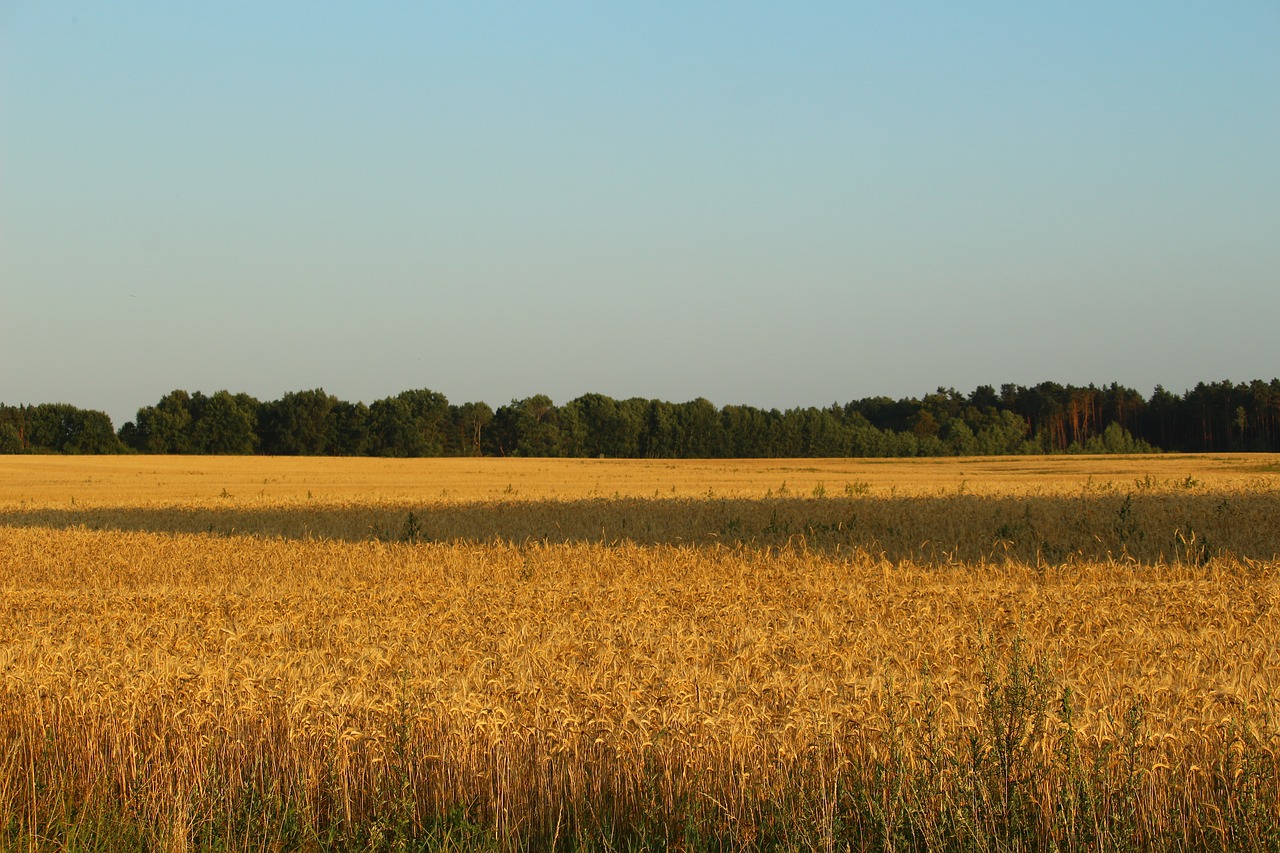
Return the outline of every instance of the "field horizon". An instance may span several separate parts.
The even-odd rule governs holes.
[[[1136,484],[1192,479],[1210,488],[1229,487],[1280,475],[1280,454],[1231,453],[1223,454],[1094,455],[1054,455],[896,459],[820,459],[635,460],[627,459],[455,458],[395,459],[360,457],[162,456],[64,456],[42,455],[0,457],[0,506],[28,501],[106,504],[114,499],[135,502],[142,496],[155,500],[348,499],[444,498],[453,500],[579,498],[616,495],[626,497],[760,497],[784,492],[807,496],[821,484],[825,494],[836,495],[852,484],[863,494],[926,494],[963,488],[974,493],[994,493],[1014,487],[1026,491],[1070,491],[1091,483],[1125,489]]]

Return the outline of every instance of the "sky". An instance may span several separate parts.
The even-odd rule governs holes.
[[[1280,3],[1267,2],[752,2],[544,3],[84,2],[5,0],[0,5],[0,403],[64,402],[109,413],[117,427],[171,390],[246,392],[264,400],[312,388],[364,403],[419,387],[494,406],[541,393],[562,404],[584,393],[785,408],[1007,383],[1124,384],[1148,395],[1157,384],[1178,393],[1202,381],[1272,379],[1280,370]]]

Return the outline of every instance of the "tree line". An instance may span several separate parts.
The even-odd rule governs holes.
[[[1178,396],[1158,386],[1149,397],[1114,383],[1105,387],[1055,384],[980,386],[967,395],[946,387],[919,398],[870,397],[822,408],[764,409],[743,405],[716,406],[703,398],[683,403],[637,398],[619,400],[592,392],[558,406],[544,394],[513,401],[494,410],[484,402],[452,405],[443,394],[425,389],[406,391],[370,404],[345,402],[320,389],[292,392],[265,402],[245,394],[172,391],[115,431],[107,414],[63,404],[0,407],[0,452],[315,455],[404,457],[473,456],[612,457],[618,458],[883,457],[1073,453],[1280,451],[1280,379],[1266,381],[1202,383]]]

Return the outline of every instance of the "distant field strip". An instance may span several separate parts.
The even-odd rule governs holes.
[[[832,497],[846,494],[899,496],[965,492],[988,495],[1076,493],[1087,487],[1124,491],[1191,485],[1215,491],[1257,488],[1280,482],[1280,454],[1219,454],[1091,457],[1065,456],[893,459],[640,460],[453,459],[351,459],[316,457],[68,456],[0,456],[0,504],[108,506],[297,500],[308,499],[327,503],[392,501],[561,500],[601,497],[722,497],[811,496],[816,489]]]

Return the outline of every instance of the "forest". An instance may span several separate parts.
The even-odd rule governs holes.
[[[342,400],[319,389],[292,392],[266,402],[242,393],[174,390],[116,430],[107,414],[62,403],[0,406],[0,453],[107,454],[111,453],[372,456],[395,457],[472,456],[605,457],[617,458],[894,457],[1007,454],[1280,451],[1280,378],[1268,381],[1199,383],[1179,396],[1158,386],[1149,397],[1115,383],[1103,387],[1056,384],[979,386],[967,395],[946,387],[919,398],[870,397],[819,408],[763,409],[746,405],[717,406],[702,398],[680,403],[641,398],[617,399],[591,392],[559,406],[543,394],[512,401],[495,409],[480,401],[453,405],[441,392],[413,389],[367,404]]]

